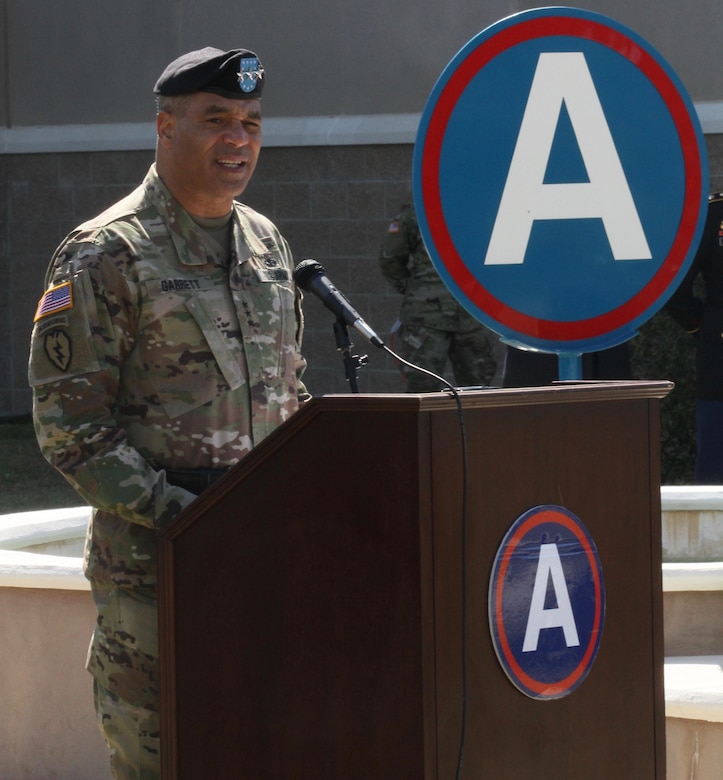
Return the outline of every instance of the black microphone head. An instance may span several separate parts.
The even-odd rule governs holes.
[[[313,259],[309,258],[301,261],[297,266],[294,272],[294,277],[296,284],[307,292],[309,284],[313,278],[319,274],[324,274],[325,270],[322,265]]]
[[[383,347],[383,342],[364,321],[345,296],[336,288],[328,277],[323,266],[314,259],[308,258],[299,263],[294,272],[295,283],[304,291],[316,295],[327,308],[335,314],[338,319],[358,330],[376,346]]]

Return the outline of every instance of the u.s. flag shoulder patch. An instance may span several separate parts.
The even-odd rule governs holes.
[[[72,282],[69,280],[47,290],[41,298],[38,305],[34,319],[35,323],[44,317],[73,307],[73,297]]]

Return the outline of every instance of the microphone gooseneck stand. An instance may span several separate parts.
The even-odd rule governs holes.
[[[357,371],[360,368],[368,364],[368,355],[352,355],[352,351],[353,344],[349,336],[347,325],[341,317],[338,317],[333,325],[337,348],[342,354],[343,362],[346,378],[352,393],[359,393],[358,380]]]

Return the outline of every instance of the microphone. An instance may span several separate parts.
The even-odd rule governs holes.
[[[374,345],[381,348],[385,346],[383,342],[352,306],[346,298],[333,284],[327,275],[322,265],[313,259],[305,259],[299,263],[294,272],[294,278],[297,285],[304,291],[313,293],[321,300],[322,304],[346,324],[353,327]]]

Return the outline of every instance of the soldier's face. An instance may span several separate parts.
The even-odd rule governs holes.
[[[159,141],[158,150],[158,172],[174,195],[189,212],[203,217],[223,216],[230,210],[233,199],[244,191],[254,171],[261,146],[261,114],[259,100],[232,100],[210,93],[195,93],[185,98],[179,111],[159,113],[157,123]]]

